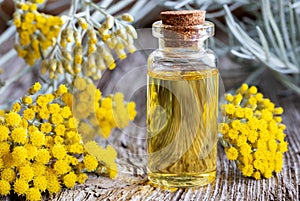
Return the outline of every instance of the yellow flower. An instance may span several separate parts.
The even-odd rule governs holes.
[[[37,156],[36,154],[35,161],[36,161],[43,164],[47,164],[48,163],[50,159],[50,155],[48,150],[46,149],[42,149],[44,148],[40,149],[37,151]]]
[[[231,160],[236,160],[238,156],[238,152],[236,148],[232,147],[225,149],[226,154],[228,159]]]
[[[38,162],[34,162],[33,164],[32,162],[32,167],[34,171],[34,177],[36,178],[37,176],[41,176],[45,175],[46,167],[45,165]]]
[[[19,126],[21,122],[21,118],[19,114],[15,112],[10,112],[6,114],[5,120],[7,125],[10,126],[15,127]]]
[[[47,180],[45,176],[37,176],[36,178],[35,176],[33,183],[35,188],[36,188],[42,191],[43,192],[46,190],[47,186]]]
[[[36,126],[32,125],[31,124],[28,128],[28,133],[30,134],[34,132],[39,130]]]
[[[61,111],[61,114],[63,118],[69,118],[72,114],[72,113],[69,106],[64,106]]]
[[[30,140],[33,145],[37,147],[42,147],[40,146],[45,145],[45,135],[40,131],[36,131],[30,134]]]
[[[228,104],[226,105],[225,106],[225,111],[227,115],[232,115],[233,114],[235,110],[235,106],[232,104]]]
[[[10,151],[10,144],[6,141],[2,142],[0,142],[0,158],[4,155],[9,153]]]
[[[28,93],[32,95],[38,92],[41,88],[41,84],[38,82],[36,82],[28,91]]]
[[[37,97],[36,101],[37,105],[39,105],[41,107],[46,107],[46,106],[48,102],[48,100],[46,96],[45,95],[41,95]]]
[[[57,125],[54,129],[54,133],[55,131],[56,135],[61,136],[63,136],[66,130],[66,128],[64,124],[61,124]]]
[[[46,119],[44,120],[49,119],[50,115],[50,111],[45,107],[41,107],[43,108],[40,108],[39,112],[38,110],[38,116],[42,119]]]
[[[76,175],[78,176],[77,179],[79,184],[83,184],[87,179],[88,178],[86,174],[82,173],[78,174],[80,175]]]
[[[27,158],[30,160],[34,159],[34,158],[37,154],[37,150],[36,146],[35,146],[31,144],[27,143],[23,146],[27,149]]]
[[[73,97],[71,93],[68,92],[64,94],[63,93],[62,100],[65,104],[71,108],[72,107]]]
[[[73,172],[70,172],[66,175],[63,177],[63,181],[65,186],[68,188],[73,188],[77,180],[77,178],[76,174],[72,171]]]
[[[279,143],[279,151],[282,153],[286,152],[288,149],[288,143],[284,141],[283,141]]]
[[[19,170],[19,176],[20,176],[19,178],[24,180],[28,182],[29,182],[33,179],[34,173],[32,167],[28,164],[25,165],[20,167]]]
[[[257,171],[253,173],[252,177],[253,177],[257,180],[261,179],[261,175],[260,172]]]
[[[267,121],[268,121],[272,120],[273,116],[271,112],[265,109],[264,108],[261,112],[261,118]]]
[[[13,112],[19,112],[21,108],[21,107],[20,103],[17,102],[13,104],[12,109]]]
[[[98,162],[96,158],[97,157],[95,157],[91,155],[86,155],[83,160],[84,165],[85,167],[88,171],[92,171],[96,170],[96,169],[98,166]]]
[[[58,88],[55,93],[56,97],[60,96],[68,92],[68,88],[65,86],[67,85],[61,84]]]
[[[69,119],[68,124],[69,128],[74,129],[78,127],[78,123],[79,123],[76,118],[72,117],[70,118]]]
[[[12,131],[11,136],[14,142],[22,144],[25,144],[27,140],[27,134],[26,129],[22,127],[17,127],[19,128],[16,128]]]
[[[56,176],[54,175],[49,175],[47,178],[48,183],[47,184],[47,190],[50,191],[48,192],[52,194],[54,193],[58,193],[61,189],[60,183],[59,182]]]
[[[281,115],[283,112],[283,108],[281,107],[277,107],[279,108],[275,108],[273,112],[274,115]]]
[[[83,153],[84,150],[82,145],[78,143],[75,143],[70,145],[66,148],[68,148],[68,152],[75,154],[79,154]]]
[[[230,139],[233,140],[237,139],[238,137],[239,132],[237,130],[231,129],[230,129],[227,134]]]
[[[3,179],[9,182],[10,183],[11,183],[15,180],[16,176],[15,171],[13,169],[9,168],[4,168],[6,169],[1,170],[1,179]]]
[[[246,166],[242,167],[241,172],[242,170],[243,175],[248,177],[252,176],[254,170],[252,165],[244,165]]]
[[[242,84],[240,88],[237,90],[237,93],[245,94],[247,91],[249,87],[248,84],[244,83],[245,84]]]
[[[239,92],[238,94],[234,96],[233,104],[235,105],[239,105],[241,102],[243,98],[243,97]]]
[[[0,141],[6,141],[10,132],[9,128],[7,126],[1,125],[0,126]]]
[[[240,154],[246,157],[250,155],[252,151],[251,147],[248,143],[244,143],[243,145],[239,147],[240,151]]]
[[[54,164],[54,168],[53,168],[55,171],[57,175],[62,175],[69,172],[71,169],[71,168],[65,160],[57,160]]]
[[[235,111],[235,113],[234,113],[237,118],[244,118],[244,112],[243,108],[239,107],[237,107]]]
[[[5,196],[9,194],[11,189],[9,182],[5,180],[1,179],[0,182],[0,194],[1,196]]]
[[[52,131],[52,125],[50,123],[46,122],[45,122],[43,123],[42,124],[40,130],[41,132],[48,133]]]
[[[252,86],[248,89],[248,93],[253,95],[254,94],[258,93],[257,92],[257,88],[254,86]]]
[[[26,160],[28,156],[27,151],[27,149],[23,146],[18,146],[14,148],[12,153],[12,157],[15,165],[18,166],[23,165],[23,164]]]
[[[28,191],[29,187],[28,181],[26,181],[22,179],[16,179],[16,181],[14,183],[14,192],[16,192],[19,196],[22,195],[26,195],[24,194]]]
[[[23,115],[24,119],[29,120],[33,120],[35,116],[35,114],[34,110],[30,109],[32,108],[28,108],[23,111]]]
[[[61,109],[59,104],[55,103],[50,104],[48,105],[48,109],[51,114],[55,113],[59,113]]]
[[[51,121],[53,124],[58,125],[62,123],[63,123],[64,118],[63,118],[61,114],[57,113],[53,113],[55,114],[52,114]]]
[[[34,187],[30,188],[29,189],[26,193],[26,199],[30,201],[37,201],[41,200],[41,194],[38,188]]]
[[[57,158],[58,159],[63,159],[66,155],[67,153],[65,148],[64,145],[60,144],[55,144],[52,149],[52,153],[53,157]]]

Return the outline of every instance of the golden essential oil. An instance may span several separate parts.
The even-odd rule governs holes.
[[[178,187],[201,186],[208,184],[215,179],[216,172],[217,142],[218,95],[218,79],[219,75],[217,69],[206,66],[197,71],[154,71],[148,70],[147,119],[147,129],[148,169],[148,176],[151,181],[157,184],[169,187]]]

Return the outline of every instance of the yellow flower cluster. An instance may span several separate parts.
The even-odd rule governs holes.
[[[99,89],[97,89],[90,79],[85,78],[81,77],[77,77],[74,81],[73,86],[74,86],[73,93],[73,100],[68,103],[73,105],[73,110],[74,117],[79,120],[79,124],[78,129],[81,134],[85,140],[89,140],[95,137],[94,134],[97,133],[104,138],[108,138],[113,128],[123,128],[127,126],[130,121],[134,120],[136,113],[135,106],[134,102],[125,103],[123,94],[117,93],[114,95],[106,97],[102,97]]]
[[[277,173],[282,170],[283,162],[283,155],[288,149],[288,144],[285,140],[285,133],[284,135],[285,125],[281,123],[282,121],[281,115],[284,110],[280,107],[276,107],[268,98],[264,98],[262,94],[257,92],[257,88],[254,86],[249,87],[247,84],[244,84],[237,90],[235,95],[227,94],[225,96],[227,103],[222,105],[222,113],[225,118],[224,123],[219,124],[219,131],[222,135],[221,142],[225,147],[225,151],[228,159],[236,161],[238,167],[242,172],[244,176],[251,177],[258,179],[262,179],[260,177],[271,178],[274,171]]]
[[[17,29],[18,35],[18,42],[15,46],[16,51],[17,51],[19,56],[25,59],[25,60],[29,65],[33,65],[35,61],[43,57],[46,51],[49,47],[54,45],[57,37],[60,31],[63,22],[61,18],[57,16],[53,16],[40,13],[37,10],[37,3],[41,3],[44,1],[27,1],[18,3],[16,12],[14,14],[14,24]]]
[[[117,157],[117,153],[113,147],[109,145],[105,149],[99,146],[98,145],[95,141],[89,141],[84,145],[87,151],[92,155],[96,157],[98,161],[101,161],[106,165],[99,169],[100,173],[106,173],[111,178],[115,178],[118,172],[117,165],[113,159]]]
[[[65,85],[60,85],[54,93],[36,95],[42,86],[36,82],[28,91],[29,94],[21,98],[19,103],[16,103],[11,110],[7,112],[1,111],[0,116],[0,196],[8,195],[12,191],[19,196],[23,196],[28,200],[41,200],[41,193],[46,192],[51,194],[59,192],[62,187],[72,188],[77,183],[84,183],[87,178],[86,172],[95,171],[98,167],[103,168],[103,163],[116,167],[114,160],[116,155],[112,147],[105,149],[101,148],[101,151],[95,156],[88,152],[96,153],[93,149],[100,149],[94,146],[87,151],[83,144],[81,136],[78,131],[78,121],[73,115],[70,105],[72,101],[72,96]],[[86,83],[85,87],[80,81],[74,85],[88,89],[93,88],[92,92],[96,99],[99,100],[100,92]],[[115,173],[107,168],[107,172],[111,177],[115,177]],[[100,160],[101,166],[99,166],[97,158]],[[97,145],[95,141],[93,145]]]

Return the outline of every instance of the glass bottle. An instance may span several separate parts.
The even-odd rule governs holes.
[[[216,175],[217,141],[218,95],[218,81],[219,75],[217,67],[217,59],[213,51],[207,48],[207,39],[214,35],[214,24],[205,20],[205,11],[197,11],[166,11],[161,13],[162,21],[158,21],[154,23],[152,28],[153,34],[159,41],[159,48],[152,53],[148,59],[147,118],[147,144],[148,162],[147,167],[149,180],[159,185],[170,187],[180,187],[203,186],[213,181]]]

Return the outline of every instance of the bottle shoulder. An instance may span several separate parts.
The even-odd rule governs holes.
[[[216,68],[218,63],[218,60],[216,55],[213,50],[209,49],[205,49],[204,51],[197,51],[175,52],[171,52],[158,49],[157,49],[150,54],[148,58],[148,67],[150,70],[154,70],[157,68],[168,70],[169,69],[173,71],[175,67],[179,70],[182,69],[190,69],[188,68],[197,69],[202,69],[204,66],[212,68]]]

